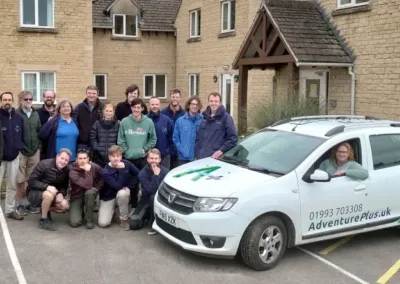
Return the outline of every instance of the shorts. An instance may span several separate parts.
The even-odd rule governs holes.
[[[20,152],[19,159],[19,167],[16,179],[16,183],[23,183],[28,179],[37,163],[40,161],[40,152],[38,149],[37,152],[32,156],[26,156],[21,153]]]
[[[35,190],[30,190],[28,194],[27,199],[30,204],[35,207],[41,207],[43,196],[43,191]]]

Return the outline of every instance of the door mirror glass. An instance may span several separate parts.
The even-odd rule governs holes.
[[[310,179],[311,181],[318,182],[329,182],[331,179],[328,173],[324,171],[317,169],[312,175],[311,173]]]

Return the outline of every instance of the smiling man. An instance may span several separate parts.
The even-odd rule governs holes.
[[[115,117],[116,115],[117,120],[121,121],[125,118],[132,114],[131,105],[132,101],[140,97],[140,91],[138,85],[134,84],[128,86],[125,91],[126,100],[117,104],[115,112]],[[146,115],[148,112],[146,104],[142,103],[144,104],[142,105],[143,109],[142,114]]]

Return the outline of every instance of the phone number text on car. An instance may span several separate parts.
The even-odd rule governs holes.
[[[315,211],[309,213],[309,219],[311,220],[315,220],[332,217],[335,216],[345,215],[357,212],[361,212],[363,208],[363,204],[355,204],[357,205],[353,205],[340,207]]]

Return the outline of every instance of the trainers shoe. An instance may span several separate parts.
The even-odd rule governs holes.
[[[148,231],[148,235],[154,235],[158,234],[158,232],[152,228],[151,227]]]
[[[89,229],[93,229],[94,227],[94,223],[91,221],[86,221],[86,228]]]
[[[32,214],[36,214],[40,213],[40,208],[32,206],[30,203],[29,205],[25,206],[25,209],[31,213]]]
[[[16,211],[14,211],[12,212],[7,214],[7,217],[11,219],[19,220],[23,220],[25,218],[22,216],[18,215]]]
[[[120,224],[122,228],[126,231],[129,231],[130,230],[130,226],[129,219],[127,220],[121,220],[121,224]]]
[[[23,205],[18,205],[16,209],[16,213],[21,216],[26,216],[28,213],[27,208]]]
[[[41,218],[39,222],[39,228],[49,231],[56,231],[57,229],[53,224],[48,218]]]

